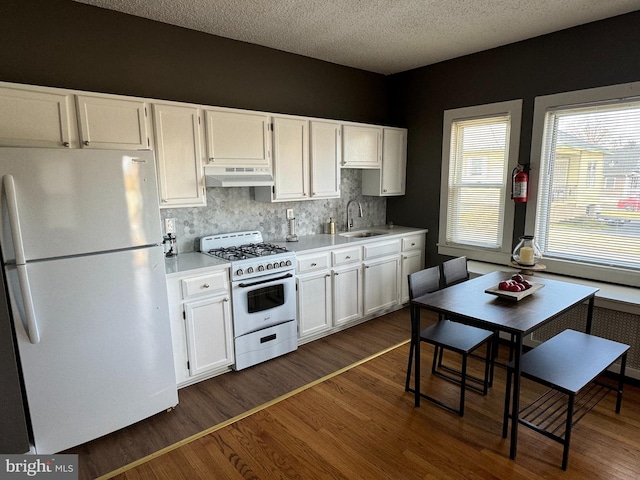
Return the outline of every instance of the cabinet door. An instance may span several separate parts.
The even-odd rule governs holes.
[[[332,325],[332,314],[331,307],[332,303],[331,286],[331,276],[328,270],[317,273],[297,276],[298,314],[299,323],[298,328],[300,338],[329,329]]]
[[[334,325],[340,325],[362,317],[362,286],[361,263],[354,266],[337,269],[333,269],[333,309]]]
[[[406,252],[402,253],[401,285],[401,297],[400,301],[402,304],[409,302],[408,274],[409,275],[422,269],[422,256],[420,250],[414,250]]]
[[[40,147],[57,147],[62,148],[71,146],[71,122],[72,96],[68,94],[34,90],[20,89],[8,87],[0,87],[0,146]]]
[[[379,196],[396,196],[405,194],[406,172],[406,149],[407,133],[406,129],[383,128],[382,166],[380,170],[367,170],[363,171],[362,180],[362,191],[363,195]]]
[[[206,198],[201,160],[201,145],[199,119],[199,112],[197,108],[160,104],[153,104],[153,120],[158,168],[160,203],[160,207],[197,206],[206,205]]]
[[[393,256],[384,258],[377,260],[366,261],[364,264],[364,314],[365,316],[390,307],[398,303],[399,297],[400,256]]]
[[[82,148],[113,149],[146,149],[150,147],[148,137],[146,118],[146,105],[143,101],[95,96],[86,96],[78,95],[76,98],[80,131],[80,142]]]
[[[233,347],[233,335],[231,323],[231,314],[229,298],[226,294],[195,302],[189,302],[184,304],[187,337],[187,346],[189,362],[189,371],[191,376],[201,374],[213,369],[228,366],[234,362]]]
[[[382,195],[405,195],[406,164],[406,130],[400,129],[383,128],[383,135],[382,177]]]
[[[331,122],[310,121],[310,152],[311,198],[335,198],[340,197],[340,168],[342,156],[341,133],[340,124]]]
[[[308,124],[307,120],[275,117],[273,121],[274,180],[275,184],[274,195],[274,200],[300,200],[309,198],[308,144]]]
[[[209,164],[224,167],[267,167],[271,166],[269,126],[270,116],[256,112],[217,110],[206,110],[205,115]]]
[[[382,151],[381,147],[382,141],[382,128],[380,127],[365,125],[343,125],[343,167],[350,168],[380,168],[382,161]]]

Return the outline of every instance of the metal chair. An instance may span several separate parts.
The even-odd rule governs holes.
[[[468,280],[469,276],[467,264],[467,257],[462,256],[443,262],[442,267],[443,279],[444,287],[449,286]]]
[[[419,336],[419,341],[434,345],[434,354],[432,364],[432,373],[460,385],[460,398],[458,408],[453,407],[431,396],[421,393],[420,396],[440,406],[461,416],[464,414],[464,407],[465,393],[467,388],[474,390],[486,395],[489,386],[492,367],[492,346],[493,332],[449,320],[441,319],[433,325],[422,330]],[[408,276],[410,300],[439,289],[440,268],[436,266],[412,274]],[[480,379],[467,374],[467,357],[482,345],[486,345],[485,367],[484,378]],[[458,371],[448,369],[453,375],[447,374],[438,369],[438,358],[444,349],[460,354],[462,358],[462,368]],[[409,387],[412,363],[413,349],[418,348],[412,336],[405,390],[414,391]],[[417,307],[411,305],[412,325],[417,314]],[[480,383],[481,387],[466,383],[469,379]]]

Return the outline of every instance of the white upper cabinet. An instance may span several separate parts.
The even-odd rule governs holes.
[[[205,116],[207,139],[207,152],[209,165],[224,167],[269,167],[271,163],[270,150],[270,137],[269,132],[270,116],[264,113],[226,109],[206,109]]]
[[[85,148],[108,149],[125,149],[134,150],[150,148],[148,133],[146,103],[135,99],[114,98],[106,96],[97,96],[77,95],[76,99],[80,134],[80,147]]]
[[[75,117],[73,111],[73,95],[63,91],[59,92],[53,89],[40,89],[36,87],[18,88],[8,85],[0,85],[0,146],[55,147],[63,148],[70,147],[77,136],[72,136],[72,124],[75,129]]]
[[[199,108],[170,104],[153,104],[152,109],[159,183],[160,207],[169,207],[206,206],[206,194],[203,175],[201,145],[200,112]]]
[[[273,120],[273,157],[274,187],[255,187],[255,200],[270,202],[308,200],[326,198],[338,198],[340,194],[340,169],[341,147],[340,141],[341,131],[339,122],[321,121],[301,117],[275,116]]]
[[[307,199],[309,194],[308,140],[309,136],[308,121],[303,119],[274,117],[273,124],[274,178],[274,200],[288,200]]]
[[[310,121],[310,149],[309,154],[311,185],[311,199],[328,198],[340,198],[340,167],[342,159],[341,126],[338,122],[317,121]]]
[[[382,161],[382,127],[358,124],[343,124],[343,161],[342,166],[346,168],[380,168]]]
[[[383,127],[382,158],[382,165],[380,170],[367,170],[363,171],[362,182],[362,191],[363,195],[377,196],[396,196],[405,194],[406,168],[406,161],[407,129],[391,128]]]

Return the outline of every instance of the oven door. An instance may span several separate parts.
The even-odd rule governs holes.
[[[295,280],[294,270],[259,276],[245,280],[233,281],[232,286],[233,316],[235,337],[291,320],[296,318]]]

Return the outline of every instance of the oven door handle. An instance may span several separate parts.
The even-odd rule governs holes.
[[[254,286],[266,283],[268,283],[293,277],[293,274],[289,273],[285,275],[280,277],[269,279],[267,279],[251,283],[241,283],[237,285],[240,287],[245,288]]]

